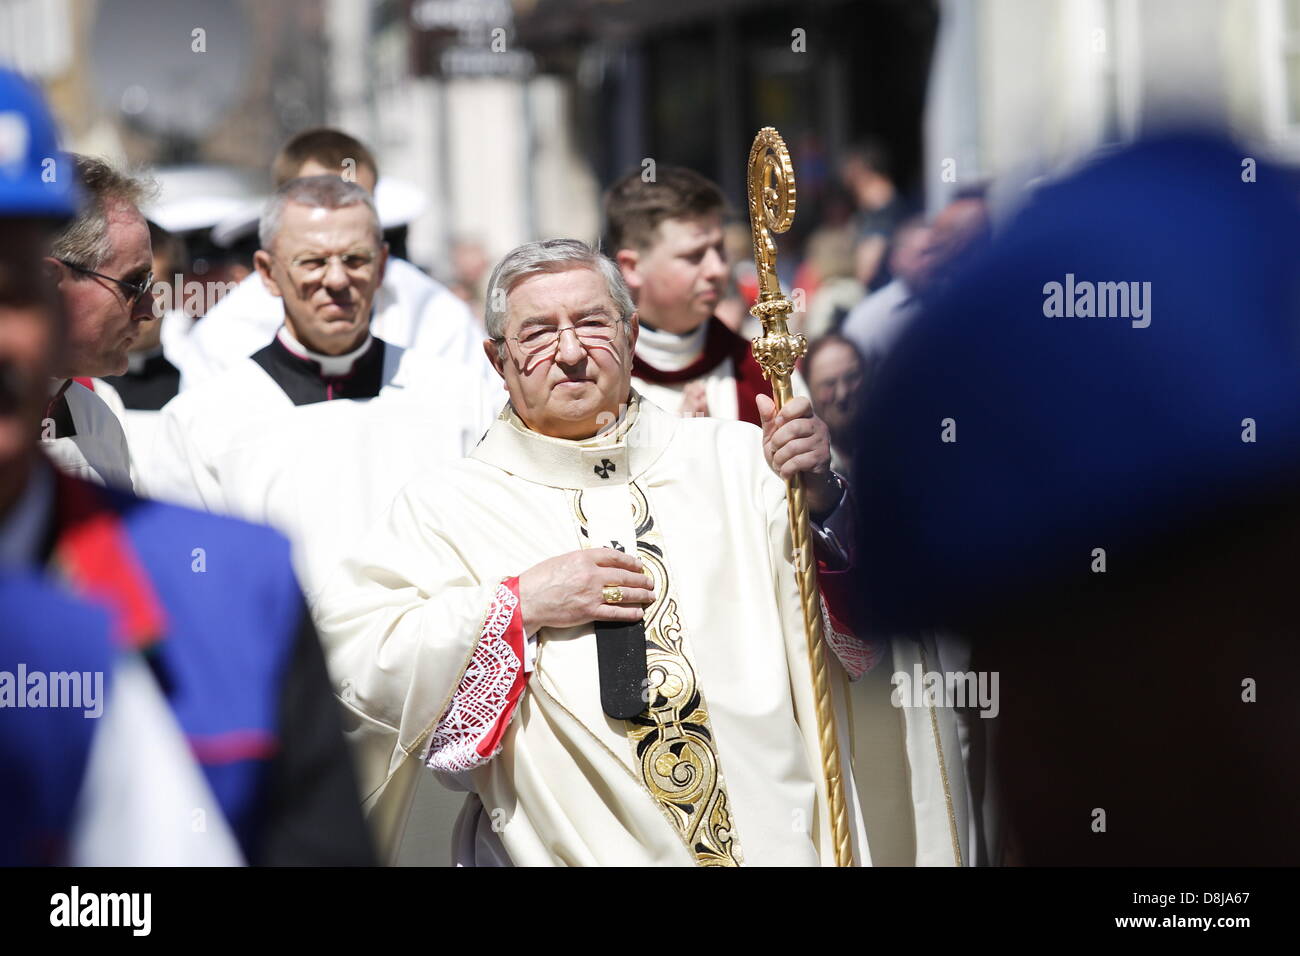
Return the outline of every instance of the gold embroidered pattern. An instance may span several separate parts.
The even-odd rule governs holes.
[[[741,854],[738,839],[733,831],[730,807],[707,709],[686,644],[673,585],[663,556],[662,541],[641,488],[631,482],[638,555],[654,584],[657,600],[646,609],[645,626],[649,699],[647,709],[626,723],[645,787],[676,825],[702,866],[740,866]],[[574,511],[586,536],[586,522],[579,491],[574,494]]]

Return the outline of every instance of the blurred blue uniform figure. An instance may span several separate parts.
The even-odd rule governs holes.
[[[0,618],[5,622],[0,644],[0,762],[5,774],[0,793],[0,865],[240,865],[244,859],[149,669],[137,658],[114,649],[109,614],[34,575],[0,571]],[[195,813],[208,813],[197,828]]]
[[[1300,730],[1291,681],[1300,626],[1293,599],[1300,512],[1300,182],[1212,131],[1167,132],[1099,159],[1039,193],[988,247],[962,262],[943,291],[923,308],[881,368],[862,415],[856,444],[859,553],[868,614],[881,633],[955,631],[973,642],[975,667],[1001,673],[1001,714],[994,723],[997,783],[1004,799],[1010,860],[1033,863],[1300,863],[1300,782],[1290,749]]]

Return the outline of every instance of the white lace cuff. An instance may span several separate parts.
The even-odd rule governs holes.
[[[452,774],[465,772],[484,765],[501,750],[503,738],[526,683],[524,635],[519,607],[518,578],[511,578],[499,584],[488,609],[482,629],[469,663],[447,710],[433,732],[425,763],[433,770]]]

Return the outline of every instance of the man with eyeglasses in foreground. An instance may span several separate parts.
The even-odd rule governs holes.
[[[765,413],[763,426],[706,418],[682,419],[642,398],[630,385],[638,326],[631,297],[616,264],[575,240],[557,239],[521,245],[498,264],[487,287],[486,350],[511,400],[470,456],[418,477],[397,497],[387,516],[324,588],[316,611],[337,693],[347,707],[371,827],[388,858],[400,841],[419,774],[428,766],[453,788],[470,790],[454,836],[456,862],[465,865],[834,865],[804,626],[787,519],[785,476],[802,474],[812,518],[822,593],[833,625],[846,556],[821,525],[840,505],[844,489],[830,471],[827,431],[804,399]],[[866,646],[832,626],[828,670],[838,718],[840,754],[850,754],[843,679],[870,665]],[[870,862],[850,766],[842,765],[855,860]]]
[[[370,333],[374,302],[385,273],[387,252],[370,192],[331,174],[289,180],[270,200],[260,223],[261,248],[254,257],[262,282],[283,302],[285,319],[272,340],[257,352],[172,399],[163,409],[153,452],[149,493],[170,500],[271,525],[286,534],[294,545],[295,568],[310,602],[325,577],[411,476],[434,463],[464,454],[479,437],[502,402],[478,373],[426,351],[401,349]]]
[[[131,459],[123,426],[107,404],[94,393],[90,379],[124,373],[128,366],[127,352],[139,334],[140,324],[151,317],[152,255],[148,226],[139,208],[149,192],[147,185],[92,157],[74,156],[74,169],[61,171],[79,178],[85,199],[79,215],[59,232],[45,261],[47,274],[60,293],[68,331],[41,429],[43,449],[60,468],[78,477],[132,491]]]

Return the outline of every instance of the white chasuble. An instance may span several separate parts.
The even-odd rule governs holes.
[[[457,826],[458,861],[466,864],[566,865],[832,865],[833,853],[809,665],[782,482],[764,462],[759,428],[744,423],[674,417],[634,395],[617,429],[584,442],[552,439],[528,430],[508,406],[469,458],[416,480],[399,495],[386,519],[326,585],[316,611],[332,674],[358,758],[368,814],[385,851],[395,853],[419,772],[426,763],[472,793]],[[613,543],[638,553],[657,590],[644,622],[648,674],[645,710],[632,720],[610,719],[601,708],[595,627],[545,628],[531,635],[519,606],[518,575],[549,557]],[[844,666],[835,654],[829,662],[855,860],[867,865],[869,856],[851,769]],[[852,637],[836,634],[831,641],[855,673],[861,670],[861,650]]]

